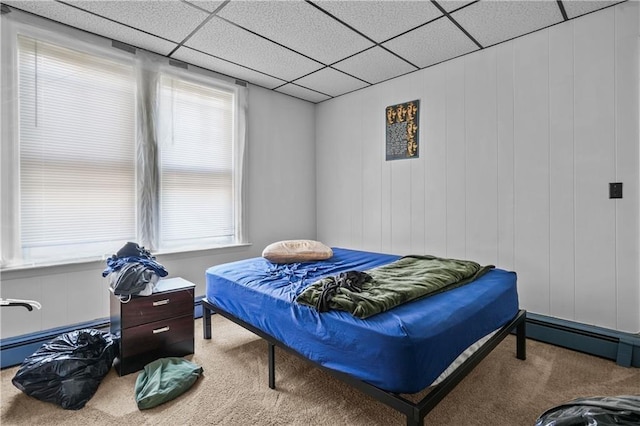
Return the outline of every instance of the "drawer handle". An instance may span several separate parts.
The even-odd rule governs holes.
[[[165,299],[163,300],[155,301],[153,302],[153,306],[159,306],[168,304],[170,300],[169,299]]]
[[[153,330],[153,334],[157,334],[169,331],[170,329],[169,325],[164,327],[156,329]]]

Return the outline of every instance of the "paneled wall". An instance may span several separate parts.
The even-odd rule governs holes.
[[[249,91],[248,138],[248,177],[247,212],[250,246],[158,256],[158,260],[166,267],[172,277],[180,276],[197,284],[196,297],[205,293],[205,270],[212,265],[260,255],[264,247],[275,240],[293,238],[316,238],[315,182],[314,117],[315,108],[313,104],[261,88],[251,87]],[[103,261],[82,264],[35,269],[23,271],[3,272],[1,276],[0,297],[38,300],[43,304],[42,310],[30,312],[21,308],[5,308],[0,311],[0,339],[109,317],[109,296],[107,279],[102,278]]]
[[[471,259],[518,272],[519,292],[522,307],[532,312],[628,332],[640,332],[640,310],[638,204],[639,157],[638,60],[638,3],[627,2],[409,75],[319,104],[316,114],[317,194],[318,238],[331,245],[402,254],[421,253]],[[420,158],[384,161],[384,107],[420,98]],[[608,199],[609,182],[624,182],[624,199]]]

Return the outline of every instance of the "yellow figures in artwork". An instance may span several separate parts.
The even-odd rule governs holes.
[[[395,120],[396,112],[393,107],[387,107],[386,114],[387,120],[387,124],[389,125],[394,124]]]
[[[418,145],[415,137],[417,130],[417,125],[413,122],[407,124],[407,152],[408,156],[412,157],[417,154]]]
[[[407,123],[407,130],[406,128],[407,134],[407,138],[410,139],[414,139],[417,131],[417,126],[415,122],[411,121]]]
[[[404,122],[406,118],[407,111],[403,104],[399,104],[396,108],[396,122],[399,123]]]
[[[412,102],[410,102],[407,106],[406,111],[407,117],[407,121],[414,121],[414,120],[416,116],[417,109],[416,105]]]
[[[409,157],[412,157],[416,155],[418,146],[415,140],[412,140],[407,142],[407,153]]]
[[[406,109],[407,113],[407,152],[408,156],[412,157],[416,155],[418,147],[417,142],[415,137],[417,132],[418,127],[415,121],[417,109],[416,105],[412,102],[408,104]]]

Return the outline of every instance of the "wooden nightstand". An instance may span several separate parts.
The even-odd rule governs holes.
[[[162,279],[157,283],[155,292],[149,296],[134,296],[128,303],[123,303],[113,294],[110,299],[111,333],[119,337],[119,355],[114,364],[119,375],[125,375],[142,369],[146,364],[159,358],[174,356],[179,357],[194,353],[194,284],[181,278]]]

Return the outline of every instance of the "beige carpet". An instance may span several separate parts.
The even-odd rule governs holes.
[[[27,397],[10,383],[18,367],[3,370],[0,374],[1,424],[6,425],[206,425],[397,425],[407,424],[404,416],[320,371],[301,359],[276,349],[276,390],[268,389],[267,346],[266,342],[218,315],[213,317],[213,340],[202,340],[201,320],[196,320],[196,352],[190,359],[204,367],[204,374],[190,390],[175,400],[150,410],[138,411],[134,398],[134,386],[137,373],[119,378],[113,369],[105,378],[94,396],[82,410],[71,411]],[[614,362],[529,340],[527,361],[515,359],[515,337],[509,336],[424,419],[426,425],[533,425],[538,415],[548,408],[576,397],[604,395],[640,394],[640,369],[619,367]]]

